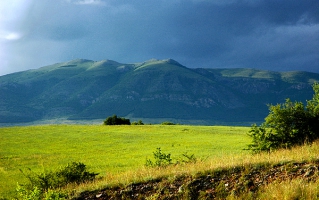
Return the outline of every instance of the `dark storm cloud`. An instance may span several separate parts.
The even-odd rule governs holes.
[[[301,70],[319,72],[319,1],[315,0],[294,1],[288,0],[167,0],[158,1],[142,0],[137,1],[117,0],[67,0],[51,1],[46,0],[42,1],[33,1],[19,30],[23,37],[11,42],[5,41],[6,49],[10,50],[8,67],[16,67],[14,71],[42,66],[48,64],[79,58],[84,58],[96,60],[111,59],[121,62],[139,62],[154,58],[173,58],[188,67],[210,67],[214,68],[229,67],[245,67],[272,70]],[[21,57],[21,52],[25,53]]]
[[[211,1],[199,1],[186,3],[171,7],[167,6],[164,7],[156,6],[166,10],[160,10],[159,13],[166,13],[162,17],[160,29],[156,32],[162,32],[163,37],[158,37],[158,42],[152,52],[158,55],[165,56],[167,52],[171,53],[182,62],[189,66],[200,67],[248,67],[263,68],[273,70],[308,69],[307,67],[313,71],[318,71],[318,58],[317,54],[318,38],[318,2],[314,1],[299,3],[293,3],[290,1],[245,1],[229,3],[221,3],[217,4]],[[311,54],[310,58],[304,59]]]

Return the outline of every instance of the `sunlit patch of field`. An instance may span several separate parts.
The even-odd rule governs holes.
[[[233,169],[234,167],[243,166],[247,167],[252,166],[265,165],[269,164],[274,166],[281,163],[292,162],[316,162],[319,158],[319,141],[318,141],[311,144],[295,147],[291,149],[282,149],[269,153],[251,154],[245,151],[234,154],[231,153],[218,156],[213,156],[208,159],[192,163],[173,165],[163,168],[150,168],[143,166],[138,169],[129,169],[125,171],[117,173],[109,173],[100,180],[88,184],[84,184],[75,187],[70,186],[67,190],[71,193],[76,190],[76,195],[84,191],[91,191],[105,188],[106,186],[119,185],[127,185],[129,184],[143,182],[163,177],[167,177],[173,180],[177,177],[185,175],[194,175],[199,174],[220,169]],[[301,178],[291,180],[287,180],[282,182],[273,182],[268,185],[262,186],[258,192],[253,196],[249,193],[245,193],[238,197],[230,196],[226,199],[256,199],[257,196],[260,199],[319,199],[319,181],[311,182]]]
[[[31,126],[0,128],[0,180],[7,180],[0,182],[0,196],[12,196],[18,181],[20,183],[25,183],[27,180],[20,171],[30,169],[35,172],[43,172],[47,170],[55,170],[62,166],[74,161],[86,164],[89,170],[98,173],[107,181],[111,179],[115,182],[123,182],[123,178],[127,181],[156,176],[154,170],[145,168],[144,165],[147,158],[152,158],[152,154],[157,148],[161,148],[163,152],[170,153],[174,161],[179,159],[183,153],[194,154],[196,158],[200,161],[195,164],[174,169],[166,168],[170,173],[201,170],[206,167],[214,167],[215,163],[222,165],[239,161],[234,161],[234,157],[249,155],[245,149],[250,140],[246,134],[250,128],[246,127],[212,126],[191,126],[181,125],[167,126],[159,125],[125,126],[81,125],[45,125],[41,126]],[[162,171],[160,173],[166,173]]]

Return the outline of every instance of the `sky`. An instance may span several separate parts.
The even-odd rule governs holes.
[[[64,62],[80,58],[98,61],[108,59],[123,63],[136,63],[154,59],[165,59],[172,58],[188,68],[251,68],[275,71],[306,71],[319,73],[319,0],[313,0],[40,0],[0,0],[0,75],[37,68],[55,63]]]

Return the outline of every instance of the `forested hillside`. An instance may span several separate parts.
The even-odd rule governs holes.
[[[10,74],[0,77],[0,123],[8,123],[29,122],[40,120],[62,118],[72,120],[104,119],[108,116],[115,114],[125,117],[135,118],[159,120],[168,119],[187,122],[191,124],[230,124],[239,122],[249,124],[262,121],[268,111],[267,104],[274,104],[284,102],[288,97],[294,100],[310,99],[313,93],[312,84],[319,81],[319,74],[306,72],[276,72],[251,69],[234,69],[188,68],[171,59],[165,60],[150,60],[142,63],[128,64],[119,63],[111,60],[95,61],[79,59],[63,63],[59,63],[37,69]]]

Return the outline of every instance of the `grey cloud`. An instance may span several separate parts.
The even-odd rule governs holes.
[[[116,60],[120,62],[140,62],[152,58],[172,58],[177,60],[187,67],[248,67],[271,70],[305,70],[319,72],[318,60],[319,32],[319,0],[292,1],[288,0],[191,0],[141,0],[137,1],[119,0],[62,0],[54,1],[45,0],[41,1],[34,1],[20,28],[24,33],[24,37],[13,45],[5,44],[12,54],[8,58],[8,63],[13,63],[13,59],[19,60],[19,64],[11,64],[22,68],[25,59],[28,64],[25,68],[32,66],[39,67],[50,62],[58,62],[78,58],[84,58],[96,60],[109,59]],[[15,53],[28,49],[23,58]],[[47,48],[49,51],[40,51]]]

